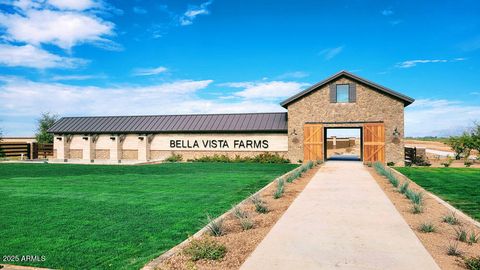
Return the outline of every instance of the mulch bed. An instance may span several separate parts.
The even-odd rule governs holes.
[[[225,234],[218,237],[214,237],[206,235],[201,237],[210,237],[222,244],[226,247],[227,251],[226,256],[219,260],[199,260],[194,262],[186,255],[180,252],[166,259],[157,269],[167,270],[182,269],[239,269],[242,264],[264,238],[273,226],[279,219],[298,195],[305,187],[318,170],[320,166],[316,166],[291,183],[285,183],[285,191],[282,197],[278,199],[273,198],[274,191],[276,190],[276,185],[272,185],[261,193],[261,199],[266,202],[270,211],[265,214],[256,213],[253,203],[248,203],[240,208],[246,211],[254,222],[254,228],[244,231],[239,223],[238,219],[231,214],[224,219]]]
[[[462,226],[469,234],[472,230],[480,235],[480,229],[457,214],[456,218],[460,221],[460,225],[453,225],[443,222],[443,217],[451,213],[451,211],[426,193],[424,189],[413,182],[410,182],[410,189],[424,192],[424,202],[423,213],[417,214],[412,214],[412,203],[394,188],[386,178],[377,174],[373,168],[369,168],[369,171],[411,228],[434,259],[441,269],[466,269],[461,257],[447,255],[447,250],[450,245],[457,243],[463,257],[480,256],[480,243],[469,244],[457,241],[456,238],[455,228],[458,229]],[[432,233],[424,233],[419,230],[420,225],[425,222],[429,222],[435,225],[436,231]]]

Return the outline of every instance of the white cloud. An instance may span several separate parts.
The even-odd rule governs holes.
[[[12,67],[17,66],[41,69],[54,68],[73,68],[87,63],[87,61],[79,58],[63,57],[58,55],[52,54],[47,51],[31,45],[17,46],[4,44],[0,44],[0,64]]]
[[[463,61],[467,59],[465,58],[456,58],[452,60],[442,59],[429,59],[413,60],[409,60],[397,63],[396,66],[398,68],[409,68],[417,66],[417,64],[436,63],[441,63],[454,62]]]
[[[76,10],[81,11],[86,10],[92,8],[100,7],[100,3],[96,1],[88,0],[48,0],[48,3],[56,8],[63,10]]]
[[[480,106],[476,105],[469,105],[459,101],[452,101],[440,99],[421,99],[416,101],[411,105],[406,108],[405,120],[406,136],[446,136],[459,134],[466,129],[473,125],[473,121],[480,121]]]
[[[134,8],[133,6],[133,11],[134,13],[142,15],[147,13],[147,10],[143,8],[136,6]]]
[[[208,5],[212,4],[213,0],[211,0],[201,4],[200,6],[190,6],[184,14],[179,18],[179,22],[181,26],[191,25],[197,16],[202,15],[206,15],[210,13],[208,9]]]
[[[56,75],[51,78],[52,81],[77,81],[93,79],[102,79],[107,77],[104,75]]]
[[[393,10],[389,8],[389,9],[382,10],[381,14],[384,16],[390,16],[394,14]]]
[[[4,39],[11,41],[28,43],[33,45],[48,44],[53,44],[63,49],[70,49],[74,46],[84,43],[100,43],[108,41],[105,37],[114,34],[113,30],[114,26],[111,22],[104,21],[100,18],[90,14],[67,11],[59,11],[43,9],[44,10],[29,9],[24,14],[14,14],[0,13],[0,23],[5,29]]]
[[[292,79],[290,78],[296,79],[308,77],[310,74],[306,72],[302,71],[292,71],[294,72],[289,72],[282,74],[279,76],[277,76],[277,79],[281,79],[279,80],[286,79]]]
[[[145,76],[156,75],[158,74],[167,72],[168,69],[166,67],[160,66],[155,68],[151,68],[143,69],[145,68],[137,69],[133,72],[134,77],[135,76]]]
[[[3,103],[0,107],[0,117],[3,121],[2,126],[8,135],[32,135],[36,119],[40,113],[48,111],[63,116],[108,115],[134,115],[159,114],[208,113],[262,112],[285,111],[277,102],[271,101],[244,99],[227,100],[219,99],[214,100],[202,98],[198,96],[211,84],[213,80],[202,80],[198,81],[184,80],[145,86],[121,86],[109,87],[77,86],[60,83],[42,83],[15,77],[0,77],[0,99]]]
[[[243,82],[225,83],[220,85],[229,87],[238,88],[245,88],[238,92],[234,93],[235,96],[241,97],[247,99],[272,99],[283,98],[291,96],[301,91],[303,87],[309,85],[305,83],[294,82],[274,81],[268,82]]]
[[[323,56],[325,59],[326,60],[330,60],[332,59],[343,51],[344,47],[345,46],[341,46],[333,48],[328,48],[323,50],[319,52],[319,55]]]

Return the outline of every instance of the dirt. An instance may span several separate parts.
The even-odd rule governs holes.
[[[272,197],[277,185],[273,185],[262,192],[261,197],[267,204],[269,212],[265,214],[256,213],[253,204],[248,204],[242,207],[248,214],[254,222],[254,227],[249,230],[243,231],[237,218],[230,214],[224,221],[226,231],[223,236],[213,238],[225,246],[227,250],[225,257],[217,261],[209,260],[199,260],[195,262],[191,261],[189,257],[180,252],[165,260],[158,269],[166,270],[187,269],[239,269],[242,264],[264,238],[273,226],[276,223],[298,195],[305,187],[318,170],[319,165],[305,173],[299,178],[290,183],[285,183],[284,193],[282,197],[277,200]],[[204,237],[212,237],[210,236],[201,236]]]
[[[390,184],[386,178],[377,174],[373,168],[369,168],[369,171],[411,228],[434,259],[441,269],[466,269],[461,258],[447,255],[447,249],[449,245],[458,243],[458,247],[462,252],[462,256],[467,257],[476,256],[480,256],[480,243],[475,243],[471,245],[461,242],[455,240],[455,228],[463,227],[469,233],[474,230],[480,236],[480,229],[468,221],[456,215],[461,224],[453,226],[442,221],[443,217],[452,212],[429,195],[424,196],[425,201],[423,213],[417,214],[413,214],[411,210],[412,204],[404,195],[400,193]],[[435,225],[436,231],[432,233],[424,233],[419,231],[419,226],[425,222],[430,222]],[[425,192],[425,190],[411,181],[409,186],[412,190]]]

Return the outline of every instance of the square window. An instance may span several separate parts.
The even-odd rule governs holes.
[[[336,102],[339,103],[348,103],[349,101],[349,85],[347,84],[338,84],[340,85],[336,85]]]

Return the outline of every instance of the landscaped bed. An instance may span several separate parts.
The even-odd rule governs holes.
[[[462,211],[479,221],[480,221],[480,169],[470,168],[436,168],[414,167],[401,167],[396,169],[419,185],[443,199]]]
[[[36,262],[20,261],[2,261],[1,263],[68,269],[110,268],[115,269],[136,269],[182,241],[206,225],[206,214],[216,217],[278,177],[298,166],[293,164],[177,163],[167,164],[136,166],[113,166],[46,164],[0,164],[0,210],[1,256],[45,256],[45,261]]]
[[[421,186],[416,183],[418,179],[411,179],[416,182],[411,182],[400,175],[385,173],[388,177],[380,176],[372,167],[370,171],[380,186],[415,233],[422,243],[432,256],[441,269],[478,269],[476,268],[467,268],[465,259],[478,258],[475,260],[480,260],[480,228],[476,226],[468,219],[464,218],[459,214],[451,210],[427,194],[425,190]],[[433,176],[427,173],[427,168],[399,168],[399,171],[422,171],[425,178],[432,178],[431,182],[436,182]],[[457,177],[456,179],[458,186],[467,186],[472,182]],[[439,170],[445,170],[444,173],[456,178],[456,173],[448,168],[439,168]],[[459,189],[450,189],[450,194],[455,194]],[[407,187],[402,189],[405,182],[409,183]],[[476,237],[475,241],[471,240],[472,235]],[[472,187],[477,193],[479,188]],[[444,171],[435,172],[442,175]],[[428,190],[438,196],[433,190]],[[382,174],[382,170],[377,168]],[[469,169],[460,169],[463,171]]]

